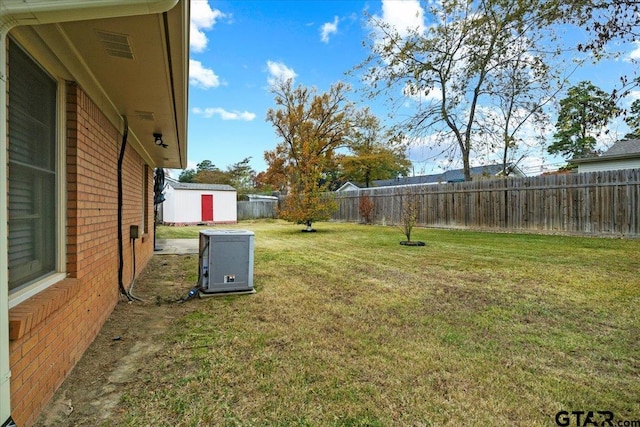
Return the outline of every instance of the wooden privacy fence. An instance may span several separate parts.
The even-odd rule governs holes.
[[[423,226],[472,228],[510,230],[524,230],[601,235],[621,235],[640,238],[640,169],[518,178],[505,178],[443,184],[371,188],[348,192],[336,193],[338,208],[332,216],[333,221],[362,222],[359,210],[360,197],[368,196],[374,204],[373,221],[377,223],[399,224],[402,204],[411,198],[418,204],[417,224]]]
[[[240,220],[264,218],[277,218],[276,208],[278,204],[278,200],[258,200],[256,201],[237,201],[237,219]]]

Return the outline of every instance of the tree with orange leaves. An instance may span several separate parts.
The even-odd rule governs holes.
[[[275,96],[276,108],[268,109],[266,121],[270,121],[281,141],[275,149],[265,152],[265,159],[270,166],[277,165],[287,179],[287,198],[279,212],[280,217],[289,221],[306,225],[306,231],[313,231],[311,224],[317,221],[329,219],[331,212],[335,207],[335,203],[327,194],[326,166],[333,161],[336,150],[345,144],[351,127],[352,104],[345,98],[349,88],[346,84],[339,82],[331,86],[328,92],[319,94],[315,88],[308,88],[300,85],[294,89],[292,80],[278,82],[270,89]]]

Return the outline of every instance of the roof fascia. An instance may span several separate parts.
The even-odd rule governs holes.
[[[38,34],[48,40],[58,40],[54,37],[48,37],[55,33],[65,42],[58,42],[56,54],[60,57],[72,57],[76,60],[67,64],[84,64],[75,50],[69,48],[70,45],[66,36],[59,26],[55,24],[66,22],[163,13],[169,11],[178,4],[180,0],[22,0],[1,0],[0,5],[0,37],[4,40],[9,31],[15,27],[22,26],[34,26]],[[125,126],[121,116],[100,85],[86,68],[76,66],[75,71],[80,83],[90,94],[93,98],[101,100],[106,108],[105,112],[113,124],[119,128]],[[135,149],[149,165],[155,166],[155,163],[136,135],[130,130],[129,137]],[[4,68],[0,68],[0,80],[5,81]],[[38,26],[38,24],[54,24],[52,28]],[[5,60],[2,56],[0,67],[4,67]],[[188,79],[184,82],[188,89]],[[186,43],[188,48],[188,39]]]
[[[635,159],[640,159],[640,153],[631,153],[629,154],[625,154],[605,156],[593,157],[580,158],[576,159],[572,159],[567,163],[578,164],[590,163],[599,162],[605,162],[618,160]]]
[[[4,0],[0,5],[0,27],[23,25],[33,25],[74,21],[159,13],[166,12],[175,6],[179,0],[94,0],[90,1],[76,0]]]

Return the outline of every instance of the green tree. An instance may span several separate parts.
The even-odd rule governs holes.
[[[204,160],[197,164],[197,172],[208,171],[217,171],[220,169],[214,165],[210,160]]]
[[[265,160],[270,163],[268,168],[279,167],[287,180],[288,196],[279,214],[283,218],[294,223],[304,223],[310,232],[312,222],[328,219],[335,204],[325,195],[326,185],[325,172],[328,164],[332,162],[335,150],[344,145],[351,126],[349,119],[352,108],[346,97],[348,86],[340,82],[331,86],[328,92],[318,94],[316,88],[308,88],[301,85],[295,88],[291,80],[277,82],[271,89],[275,97],[276,108],[268,109],[267,119],[274,127],[277,135],[282,139],[275,150],[265,152]]]
[[[625,135],[625,139],[640,139],[640,99],[633,100],[633,102],[628,113],[627,114],[624,119],[627,124],[630,128],[631,132]]]
[[[196,165],[196,169],[186,169],[181,172],[178,178],[179,182],[192,183],[209,183],[209,179],[214,179],[201,174],[203,173],[201,172],[218,171],[220,170],[209,160],[204,160]]]
[[[560,108],[557,119],[556,132],[553,137],[553,143],[547,148],[548,154],[560,154],[567,159],[586,155],[595,154],[596,138],[602,130],[618,112],[615,102],[610,95],[588,81],[583,81],[569,89],[566,97],[560,101]]]
[[[190,183],[194,182],[193,179],[196,174],[196,170],[194,169],[184,169],[180,174],[177,181],[185,183]]]
[[[238,191],[238,194],[245,194],[249,192],[253,189],[256,174],[249,164],[251,158],[249,157],[227,167],[226,170],[222,170],[209,160],[204,160],[197,164],[197,168],[184,170],[179,177],[179,182],[184,182],[231,185]]]
[[[251,157],[247,157],[241,161],[233,164],[227,168],[226,174],[228,175],[229,182],[238,192],[238,194],[248,194],[254,187],[254,182],[256,177],[256,173],[249,164]]]
[[[192,182],[196,183],[217,184],[231,185],[231,181],[230,177],[227,173],[216,166],[209,160],[204,160],[197,164],[197,170]]]
[[[547,48],[556,41],[548,26],[546,0],[515,1],[511,0],[487,0],[481,1],[443,0],[431,4],[425,12],[427,22],[432,23],[424,29],[410,29],[402,32],[374,16],[368,20],[373,31],[369,44],[371,54],[356,70],[364,69],[363,81],[369,84],[369,95],[374,97],[385,91],[403,107],[410,99],[417,110],[399,125],[404,132],[413,137],[429,137],[430,144],[444,146],[443,152],[450,157],[460,156],[464,171],[465,180],[471,180],[470,161],[472,151],[482,149],[485,141],[481,134],[480,108],[492,105],[492,100],[500,94],[501,88],[496,79],[514,67],[513,56],[538,58],[528,62],[528,67],[535,75],[537,81],[552,80],[549,73],[554,67],[543,66],[559,51]],[[529,96],[535,97],[535,86],[527,89]],[[537,48],[543,39],[547,49]]]
[[[367,188],[373,180],[394,178],[400,175],[407,175],[411,167],[411,163],[404,152],[405,146],[399,142],[390,132],[385,132],[381,126],[378,118],[366,108],[357,113],[354,118],[354,125],[348,143],[350,154],[341,157],[338,162],[341,167],[342,178],[346,180],[364,183]]]

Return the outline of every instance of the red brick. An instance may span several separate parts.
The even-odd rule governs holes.
[[[38,414],[94,338],[118,300],[117,277],[118,254],[116,244],[116,165],[121,141],[118,128],[112,125],[87,96],[75,83],[67,85],[67,195],[67,273],[74,278],[72,283],[66,280],[44,291],[12,309],[13,319],[22,330],[19,338],[10,342],[12,413],[19,426],[30,426],[37,418]],[[124,185],[123,232],[127,233],[129,224],[139,222],[142,211],[140,183],[145,164],[132,147],[127,146],[123,170]],[[136,245],[136,267],[139,274],[154,252],[150,244]],[[131,247],[125,244],[125,256],[124,277],[131,277]],[[148,213],[147,223],[153,222],[152,212]],[[152,182],[152,171],[149,167],[148,183]],[[153,199],[149,193],[147,203]]]

